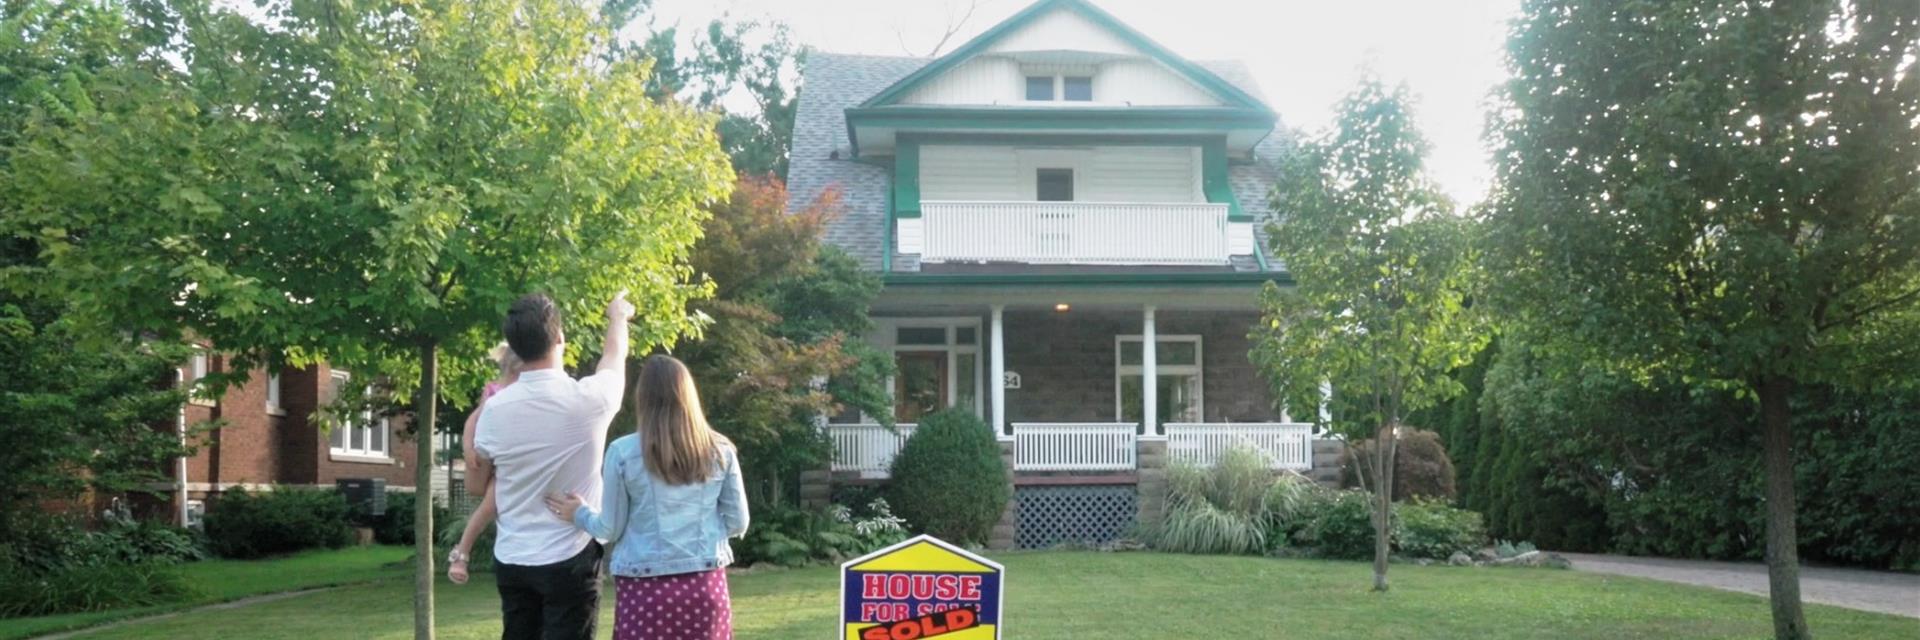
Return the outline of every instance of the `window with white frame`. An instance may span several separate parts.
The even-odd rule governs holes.
[[[389,420],[384,417],[375,416],[369,408],[351,412],[334,425],[329,435],[329,448],[331,453],[339,456],[381,458],[389,458]],[[353,392],[368,394],[372,392],[372,387],[352,387],[350,373],[342,371],[332,371],[330,378],[333,397],[338,398],[340,393]]]
[[[1157,423],[1204,422],[1204,409],[1201,336],[1195,335],[1166,335],[1157,337],[1156,363],[1157,387]],[[1116,336],[1116,420],[1140,424],[1142,417],[1144,368],[1143,339],[1140,335]]]
[[[268,375],[266,382],[265,404],[268,412],[276,414],[284,413],[282,402],[282,393],[281,376],[277,371]]]
[[[892,353],[896,366],[896,373],[890,385],[894,403],[895,421],[907,423],[917,422],[922,416],[949,407],[966,407],[979,416],[983,407],[980,322],[978,318],[876,318],[878,326],[874,344]]]
[[[201,381],[212,373],[212,355],[207,349],[196,349],[192,354],[188,368],[186,383],[190,394],[189,403],[203,405],[213,405],[216,399],[204,393],[201,388]]]

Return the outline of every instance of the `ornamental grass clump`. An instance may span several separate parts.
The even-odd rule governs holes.
[[[1242,446],[1225,450],[1213,467],[1205,469],[1186,463],[1175,464],[1169,471],[1167,510],[1163,520],[1144,529],[1145,541],[1154,548],[1171,552],[1217,554],[1258,554],[1267,551],[1271,543],[1284,543],[1283,539],[1272,539],[1267,533],[1277,519],[1291,517],[1305,491],[1303,483],[1275,475],[1266,456],[1255,449]]]

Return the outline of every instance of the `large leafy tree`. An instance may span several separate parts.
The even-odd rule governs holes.
[[[715,207],[693,256],[693,265],[716,285],[713,298],[696,302],[694,308],[713,320],[701,337],[677,350],[696,375],[710,423],[740,446],[754,505],[768,507],[783,503],[792,478],[825,462],[830,451],[815,418],[853,408],[874,415],[887,415],[889,360],[861,338],[872,326],[866,311],[881,286],[877,276],[860,269],[852,257],[820,243],[821,228],[836,209],[832,194],[805,210],[786,212],[786,191],[777,179],[741,178],[729,202]]]
[[[1491,254],[1508,309],[1529,341],[1635,377],[1664,376],[1719,385],[1758,400],[1766,472],[1767,560],[1776,636],[1784,639],[1809,636],[1799,598],[1790,395],[1806,382],[1875,375],[1875,362],[1913,357],[1920,291],[1920,128],[1920,4],[1910,0],[1758,3],[1706,0],[1660,3],[1593,3],[1541,0],[1526,3],[1509,42],[1510,79],[1492,121],[1498,180],[1488,208]]]
[[[574,320],[597,323],[599,302],[623,287],[641,312],[632,325],[639,345],[669,343],[691,327],[685,303],[703,292],[684,261],[707,204],[725,195],[732,176],[706,116],[647,99],[645,65],[603,56],[613,34],[596,12],[564,0],[339,3],[297,0],[265,3],[260,16],[246,17],[199,2],[132,2],[131,41],[152,43],[113,64],[80,109],[35,111],[0,175],[8,211],[4,232],[39,243],[44,266],[9,271],[8,283],[61,295],[84,317],[102,326],[171,335],[192,331],[235,353],[237,370],[281,352],[303,361],[323,359],[387,381],[399,397],[414,397],[419,486],[428,486],[441,365],[465,379],[485,376],[484,355],[507,303],[528,291],[549,291]],[[416,636],[432,637],[432,536],[421,535],[417,555]],[[594,348],[594,330],[572,330],[569,358]],[[415,530],[433,531],[430,502],[419,502]],[[465,402],[465,387],[447,399]]]
[[[770,174],[785,179],[798,94],[797,86],[806,53],[794,44],[785,25],[778,23],[712,21],[692,36],[690,51],[681,46],[678,26],[651,31],[646,39],[628,46],[627,55],[650,60],[655,70],[649,80],[649,93],[659,98],[673,98],[718,116],[717,132],[736,170],[744,174]]]
[[[1332,130],[1302,144],[1286,161],[1273,203],[1280,216],[1269,232],[1274,252],[1295,280],[1294,287],[1268,286],[1262,298],[1265,317],[1254,333],[1253,359],[1272,384],[1277,396],[1293,407],[1316,407],[1323,383],[1330,383],[1340,401],[1326,426],[1351,438],[1372,436],[1377,444],[1363,460],[1363,481],[1375,495],[1374,590],[1386,591],[1396,435],[1408,415],[1450,397],[1462,388],[1451,373],[1468,362],[1487,339],[1467,301],[1473,273],[1468,226],[1422,169],[1428,145],[1414,128],[1404,87],[1389,89],[1370,77],[1340,103]]]

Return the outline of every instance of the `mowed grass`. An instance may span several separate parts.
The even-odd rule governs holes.
[[[1394,566],[1391,593],[1368,593],[1370,567],[1364,563],[1136,553],[1040,552],[997,555],[1007,567],[1006,638],[1295,638],[1760,638],[1772,635],[1766,600],[1753,596],[1635,579],[1552,570]],[[309,640],[411,637],[410,582],[391,580],[235,609],[206,611],[108,629],[88,638],[251,638]],[[737,636],[744,639],[834,638],[837,573],[832,567],[739,574],[732,579]],[[497,600],[488,575],[465,587],[440,584],[437,615],[441,639],[498,638]],[[1920,620],[1812,605],[1807,614],[1814,631],[1822,638],[1920,638]],[[601,636],[608,635],[611,599],[602,606]]]
[[[404,561],[412,556],[408,547],[373,546],[308,552],[285,557],[259,561],[212,560],[183,564],[179,569],[185,580],[197,592],[190,600],[161,606],[5,620],[0,620],[0,639],[10,640],[100,624],[111,621],[150,615],[259,595],[337,585],[406,577],[409,573]]]

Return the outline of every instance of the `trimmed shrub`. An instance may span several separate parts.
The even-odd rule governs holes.
[[[350,507],[338,491],[280,487],[273,491],[255,494],[240,490],[223,493],[205,517],[205,528],[213,551],[222,557],[247,559],[317,548],[337,548],[346,546],[353,541],[353,532],[349,522]]]
[[[903,521],[892,514],[886,500],[874,499],[859,516],[845,506],[835,505],[823,511],[783,508],[774,509],[753,517],[753,525],[735,548],[737,565],[769,564],[792,567],[823,563],[837,563],[904,540],[908,537]]]
[[[1393,500],[1399,501],[1415,498],[1434,498],[1451,502],[1457,495],[1455,469],[1437,433],[1404,427],[1399,433],[1395,454]],[[1359,474],[1362,466],[1373,454],[1373,440],[1363,440],[1354,444],[1342,458],[1342,487],[1361,487]]]
[[[1445,560],[1456,552],[1471,553],[1485,546],[1487,542],[1485,527],[1481,515],[1471,511],[1454,508],[1440,501],[1418,499],[1394,505],[1393,545],[1404,555],[1412,557]]]
[[[966,411],[949,409],[924,417],[893,462],[887,496],[895,511],[916,529],[956,544],[984,544],[1012,496],[1005,465],[1000,456],[1000,449],[992,431],[979,419]]]
[[[1371,497],[1368,492],[1357,490],[1322,490],[1309,492],[1310,498],[1303,502],[1296,517],[1292,537],[1295,543],[1310,548],[1313,555],[1324,557],[1346,559],[1364,559],[1372,557],[1374,544]]]

